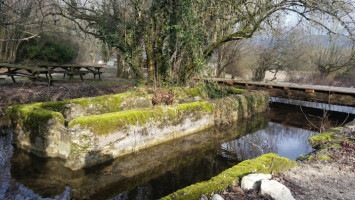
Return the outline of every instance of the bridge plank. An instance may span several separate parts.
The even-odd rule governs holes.
[[[232,82],[235,84],[247,85],[251,85],[270,88],[275,87],[285,88],[294,89],[306,90],[306,89],[310,90],[328,92],[335,93],[339,93],[350,94],[355,95],[355,88],[336,87],[332,86],[311,85],[307,84],[302,85],[300,84],[283,82],[277,83],[258,82],[250,81],[245,81],[229,79],[213,78],[209,78],[211,79],[203,79],[208,81],[227,82]]]

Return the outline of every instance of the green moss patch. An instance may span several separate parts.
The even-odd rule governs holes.
[[[248,160],[244,161],[233,167],[223,172],[209,180],[195,184],[179,190],[161,199],[167,200],[170,199],[198,199],[203,193],[207,196],[213,193],[218,193],[228,187],[238,185],[239,179],[248,174],[253,173],[267,173],[284,171],[297,165],[296,162],[290,160],[286,158],[281,157],[275,154],[269,153],[252,160]]]
[[[49,120],[52,120],[52,123],[56,123],[55,122],[64,124],[64,118],[62,114],[58,112],[53,111],[44,109],[36,106],[26,105],[22,105],[24,106],[12,106],[7,109],[7,114],[13,125],[14,126],[21,126],[21,128],[23,128],[25,132],[29,132],[37,134],[43,134],[47,131],[48,125]]]
[[[316,135],[312,137],[308,138],[308,140],[310,144],[313,148],[320,148],[324,147],[325,143],[332,140],[335,137],[336,133],[332,132],[323,132],[323,133]]]
[[[330,155],[319,155],[318,158],[318,160],[327,161],[328,161],[332,159],[328,156]]]
[[[341,130],[345,128],[343,127],[334,127],[336,128],[331,128],[331,130]]]
[[[88,128],[93,132],[100,135],[104,134],[105,135],[116,131],[125,129],[131,125],[144,125],[150,123],[154,123],[158,122],[162,123],[166,122],[168,124],[181,120],[194,112],[199,112],[193,116],[203,116],[203,113],[213,113],[213,107],[210,103],[206,102],[193,102],[195,103],[180,104],[172,106],[158,106],[151,108],[124,111],[99,115],[94,115],[76,118],[69,123],[68,127],[71,128],[79,124],[80,128]]]
[[[239,89],[232,87],[228,87],[227,90],[228,93],[231,94],[241,94],[245,91],[243,89]]]

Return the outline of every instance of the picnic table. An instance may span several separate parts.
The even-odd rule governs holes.
[[[78,75],[79,75],[82,81],[83,81],[83,76],[86,74],[91,73],[94,75],[94,79],[96,79],[96,75],[98,75],[100,80],[101,80],[101,75],[103,72],[99,71],[103,68],[102,66],[90,65],[67,64],[63,65],[40,65],[40,67],[52,71],[52,73],[62,73],[64,79],[67,74],[69,77],[69,79],[73,79],[73,76]],[[51,73],[50,76],[52,78]]]
[[[13,82],[16,83],[15,76],[26,77],[30,79],[32,81],[36,81],[38,80],[43,81],[43,80],[48,82],[50,85],[51,81],[51,78],[47,77],[51,75],[51,70],[49,69],[44,69],[36,67],[29,67],[21,65],[18,65],[6,63],[0,63],[0,69],[4,68],[8,70],[4,72],[0,72],[0,75],[6,75],[11,77]],[[39,75],[41,74],[45,74],[46,76],[46,78],[40,77]]]

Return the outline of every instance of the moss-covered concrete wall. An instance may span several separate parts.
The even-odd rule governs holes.
[[[207,102],[193,102],[195,103],[180,104],[172,106],[162,106],[151,108],[136,110],[132,110],[114,113],[77,118],[70,122],[68,126],[72,137],[71,150],[66,163],[67,166],[73,169],[78,169],[82,167],[94,165],[100,162],[130,153],[178,138],[207,128],[213,126],[213,106]]]
[[[204,157],[208,157],[207,162],[214,162],[211,152],[217,144],[223,144],[224,142],[243,137],[245,135],[267,127],[268,123],[268,115],[263,114],[254,116],[247,120],[242,120],[235,125],[217,129],[218,131],[213,127],[200,132],[152,147],[133,155],[123,156],[94,170],[88,171],[84,169],[73,171],[64,166],[62,160],[56,159],[49,159],[45,162],[40,164],[36,164],[36,170],[25,170],[30,168],[33,163],[28,154],[22,151],[18,151],[12,157],[11,162],[21,166],[18,173],[14,174],[14,178],[20,182],[26,182],[26,186],[33,188],[34,192],[39,193],[36,188],[40,189],[42,184],[49,184],[58,190],[59,195],[65,186],[69,186],[73,192],[71,196],[74,199],[109,199],[123,192],[131,190],[145,182],[160,176],[163,174],[176,168],[190,165],[192,161]],[[116,185],[120,185],[119,189]]]
[[[193,103],[176,104],[169,106],[158,106],[152,107],[149,94],[142,92],[129,92],[116,95],[110,95],[101,97],[77,99],[68,101],[39,103],[35,104],[10,107],[7,111],[11,125],[14,129],[17,145],[22,148],[42,156],[61,157],[66,159],[66,166],[75,169],[90,166],[161,143],[196,132],[214,125],[226,124],[231,123],[241,118],[249,116],[253,113],[265,111],[268,107],[268,95],[264,92],[245,92],[241,95],[233,95],[220,99],[205,101],[207,97],[200,90],[175,88],[174,94],[181,96],[177,99],[195,99]],[[236,93],[240,93],[239,89]]]
[[[264,112],[268,107],[269,100],[269,96],[267,92],[262,91],[256,92],[245,91],[242,95],[233,95],[220,99],[213,101],[214,111],[215,125],[228,124],[232,123],[239,119],[250,117],[252,114]]]
[[[229,187],[238,185],[240,179],[244,176],[251,173],[264,173],[279,172],[290,168],[296,166],[296,162],[290,160],[286,158],[284,158],[272,153],[268,153],[270,154],[265,154],[255,159],[249,160],[244,161],[233,167],[223,172],[207,181],[201,182],[187,187],[179,190],[167,196],[162,198],[164,200],[177,199],[198,199],[203,194],[207,196],[213,193],[218,193]]]
[[[7,116],[9,119],[9,125],[13,128],[14,136],[14,141],[17,145],[17,146],[26,150],[34,153],[41,156],[60,157],[66,157],[70,150],[68,134],[66,133],[64,123],[64,118],[62,114],[58,112],[48,110],[34,106],[26,105],[28,106],[13,106],[7,110]]]
[[[52,102],[39,103],[35,105],[44,109],[51,110],[62,113],[66,121],[68,122],[78,117],[94,115],[121,111],[133,109],[140,108],[152,107],[151,99],[151,95],[143,92],[136,92],[131,91],[123,93],[112,95],[108,95],[96,97],[75,99],[66,101]]]

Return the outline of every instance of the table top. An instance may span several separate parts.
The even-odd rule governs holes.
[[[12,64],[6,63],[0,63],[0,68],[11,68],[21,70],[21,69],[25,70],[30,71],[40,72],[49,71],[48,69],[43,69],[35,67],[29,67],[21,65]]]
[[[80,68],[78,69],[83,68],[103,68],[103,66],[95,65],[87,65],[71,64],[67,64],[61,65],[55,64],[53,65],[41,65],[41,67],[51,67],[55,68],[59,67],[64,68]]]

